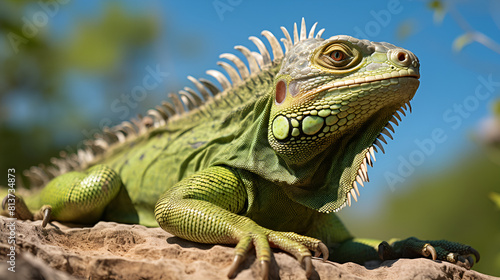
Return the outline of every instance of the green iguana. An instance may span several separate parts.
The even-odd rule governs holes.
[[[333,261],[363,263],[369,260],[408,257],[429,257],[470,267],[479,259],[479,253],[469,246],[447,241],[423,241],[413,238],[388,242],[355,238],[349,233],[335,213],[359,197],[358,187],[368,181],[367,168],[375,159],[374,151],[383,151],[381,143],[394,132],[393,126],[405,112],[419,85],[419,61],[413,53],[388,43],[371,42],[343,35],[322,39],[323,29],[315,33],[316,23],[307,34],[304,19],[299,31],[294,25],[293,39],[283,26],[285,54],[275,36],[270,31],[263,31],[271,50],[257,37],[248,38],[258,47],[258,53],[241,46],[234,47],[248,60],[247,64],[231,53],[219,56],[233,63],[219,62],[229,76],[231,83],[220,71],[206,71],[220,83],[222,90],[207,80],[188,77],[198,91],[188,88],[170,96],[171,101],[148,111],[147,116],[106,129],[78,153],[51,160],[55,165],[49,168],[35,167],[25,174],[34,181],[49,181],[41,191],[24,199],[11,193],[3,201],[3,207],[16,203],[15,216],[21,219],[43,219],[43,227],[51,220],[81,223],[93,223],[102,220],[158,226],[177,236],[196,242],[218,244],[236,244],[234,260],[227,276],[233,276],[250,248],[255,247],[257,258],[261,263],[263,278],[267,278],[272,247],[279,248],[295,256],[310,276],[313,269],[311,251]]]

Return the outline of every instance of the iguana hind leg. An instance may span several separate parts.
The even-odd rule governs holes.
[[[479,252],[470,246],[455,242],[444,240],[420,240],[414,237],[401,240],[397,239],[390,240],[389,242],[370,239],[364,239],[356,238],[345,241],[333,250],[331,259],[340,262],[346,262],[351,261],[361,264],[371,260],[389,260],[401,258],[430,258],[434,260],[447,261],[469,269],[474,265],[473,254],[477,263],[480,258]]]
[[[112,169],[105,165],[97,165],[90,168],[85,172],[69,172],[55,178],[46,185],[38,195],[38,204],[42,205],[39,210],[32,214],[29,210],[21,197],[15,197],[15,216],[21,219],[43,220],[43,227],[50,220],[55,220],[64,222],[85,223],[93,223],[98,221],[102,214],[107,204],[116,196],[120,189],[121,185],[121,181],[119,175]],[[7,196],[4,202],[12,199]]]
[[[389,242],[383,242],[378,245],[378,253],[381,259],[394,259],[403,257],[404,258],[429,257],[435,260],[447,261],[469,269],[474,265],[474,258],[471,256],[474,255],[476,263],[480,258],[479,252],[470,246],[459,243],[446,240],[420,240],[414,237],[410,237],[402,240],[393,240]]]

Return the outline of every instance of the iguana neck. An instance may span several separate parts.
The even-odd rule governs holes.
[[[269,115],[273,101],[272,95],[268,95],[264,98],[260,98],[253,106],[251,115],[247,115],[251,120],[243,121],[244,132],[239,136],[240,140],[234,140],[235,144],[230,146],[227,151],[227,158],[219,160],[216,164],[223,164],[249,171],[282,187],[291,199],[310,208],[325,212],[329,212],[340,207],[338,198],[345,197],[345,193],[349,191],[356,174],[363,160],[368,149],[380,133],[380,127],[384,126],[391,117],[392,113],[387,113],[383,116],[377,117],[362,127],[353,127],[330,145],[328,149],[305,162],[298,164],[292,164],[275,152],[269,143],[267,136],[268,132]]]

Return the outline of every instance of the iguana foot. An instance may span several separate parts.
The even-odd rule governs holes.
[[[90,168],[85,172],[80,172],[72,171],[59,176],[50,181],[38,195],[39,205],[43,205],[35,212],[31,212],[22,198],[9,193],[2,201],[2,208],[8,211],[4,211],[4,215],[23,220],[42,220],[42,227],[44,227],[52,220],[67,222],[90,224],[98,221],[109,202],[116,196],[120,189],[121,185],[121,180],[117,172],[105,165],[97,165]]]
[[[479,252],[470,246],[459,243],[442,240],[431,241],[425,240],[420,240],[414,237],[411,237],[404,240],[394,242],[390,245],[388,242],[384,241],[379,245],[378,250],[379,257],[383,260],[387,260],[401,258],[431,257],[434,260],[447,261],[469,269],[475,264],[474,259],[471,255],[475,255],[476,262],[480,261],[480,256]]]
[[[14,195],[9,193],[2,201],[2,209],[4,210],[2,214],[9,217],[14,218],[21,220],[32,220],[34,219],[33,215],[26,205],[22,197]]]
[[[49,205],[44,205],[37,213],[33,214],[26,205],[23,198],[19,196],[12,194],[8,194],[2,201],[2,209],[7,212],[2,214],[21,220],[42,220],[42,227],[46,226],[49,221],[50,223],[51,217],[52,207]]]
[[[268,230],[261,228],[263,232],[251,232],[240,238],[235,250],[235,257],[228,273],[229,278],[234,277],[239,267],[253,245],[255,247],[257,258],[261,264],[261,271],[262,279],[268,279],[269,271],[269,265],[271,257],[271,247],[278,248],[295,256],[300,263],[305,267],[306,277],[310,277],[314,269],[312,263],[310,251],[316,251],[315,256],[323,255],[324,260],[328,259],[329,253],[328,249],[324,243],[317,239],[301,235],[291,232],[281,232]]]

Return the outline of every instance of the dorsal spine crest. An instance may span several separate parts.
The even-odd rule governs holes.
[[[222,60],[217,63],[228,73],[229,79],[224,74],[217,70],[207,70],[206,73],[214,78],[220,85],[222,91],[211,81],[201,78],[197,79],[191,76],[186,78],[193,83],[195,89],[189,87],[185,87],[177,93],[168,93],[169,101],[164,101],[159,105],[147,111],[143,118],[140,114],[136,117],[112,127],[104,127],[101,133],[94,134],[94,139],[84,140],[84,147],[79,149],[74,154],[61,152],[59,157],[54,157],[50,160],[52,164],[48,166],[42,165],[32,167],[23,173],[29,180],[31,186],[43,186],[53,178],[72,170],[81,170],[85,169],[112,147],[138,138],[152,130],[166,126],[170,123],[181,118],[188,113],[197,110],[202,114],[212,115],[210,110],[199,110],[203,107],[210,106],[210,102],[217,104],[219,98],[224,98],[224,94],[234,88],[243,84],[251,78],[256,76],[281,61],[292,46],[303,40],[310,38],[320,38],[325,29],[322,29],[315,34],[317,23],[312,26],[308,35],[304,18],[302,18],[300,29],[300,35],[295,22],[293,33],[293,42],[288,31],[285,27],[281,27],[285,38],[280,38],[285,48],[285,53],[274,34],[267,30],[262,31],[261,35],[266,38],[270,46],[270,50],[260,39],[252,35],[248,39],[255,44],[259,52],[253,52],[243,46],[238,45],[234,48],[241,52],[248,62],[248,67],[238,56],[228,53],[223,53],[219,57],[233,63],[236,67]]]

